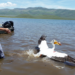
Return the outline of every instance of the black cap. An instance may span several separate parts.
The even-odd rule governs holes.
[[[42,39],[44,39],[48,36],[43,35],[39,38]]]

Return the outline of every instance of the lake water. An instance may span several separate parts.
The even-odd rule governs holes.
[[[0,18],[0,22],[2,25],[2,22],[8,21],[10,20],[14,22],[15,31],[13,33],[9,34],[0,34],[0,43],[1,43],[5,54],[5,58],[0,60],[0,75],[17,75],[15,74],[20,75],[50,75],[75,75],[75,67],[64,65],[66,64],[55,62],[56,61],[52,61],[46,58],[36,58],[33,56],[33,52],[36,45],[37,47],[38,42],[38,38],[39,39],[41,35],[46,35],[47,37],[46,39],[48,43],[49,48],[50,47],[52,47],[50,43],[51,40],[55,39],[60,42],[61,42],[62,46],[58,46],[57,44],[55,50],[61,52],[67,53],[68,54],[74,58],[75,58],[75,20],[61,20],[45,19],[33,19],[17,18]]]

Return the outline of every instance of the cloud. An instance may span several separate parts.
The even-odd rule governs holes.
[[[2,8],[6,7],[4,8],[8,7],[12,7],[17,5],[14,3],[8,2],[6,3],[0,3],[0,7],[4,7]]]

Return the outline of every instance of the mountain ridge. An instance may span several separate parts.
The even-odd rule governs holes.
[[[0,17],[10,17],[23,18],[36,18],[49,19],[71,19],[75,20],[75,10],[61,9],[51,9],[40,7],[30,7],[28,8],[21,8],[7,9],[0,9]]]

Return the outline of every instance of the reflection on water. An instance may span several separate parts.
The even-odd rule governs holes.
[[[24,75],[50,75],[48,74],[53,75],[74,75],[75,73],[74,74],[75,70],[75,67],[68,66],[62,63],[55,62],[51,60],[48,58],[38,58],[34,57],[34,49],[36,45],[37,47],[37,42],[41,35],[43,35],[43,34],[47,36],[46,40],[48,41],[48,46],[51,47],[53,46],[50,43],[51,40],[55,39],[60,42],[61,42],[62,46],[56,46],[56,49],[54,50],[58,50],[57,51],[66,53],[73,57],[75,57],[75,46],[74,48],[75,44],[74,45],[75,41],[75,31],[74,33],[75,29],[75,21],[73,20],[56,20],[40,19],[31,19],[15,18],[0,18],[0,23],[4,22],[8,20],[12,20],[14,23],[15,31],[13,33],[9,34],[0,34],[0,43],[1,43],[5,54],[5,58],[1,60],[0,61],[0,74],[3,75],[7,74],[10,75],[10,74],[13,75],[13,74],[16,75],[16,74],[21,75],[21,74]]]

